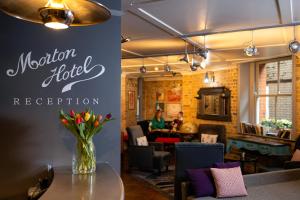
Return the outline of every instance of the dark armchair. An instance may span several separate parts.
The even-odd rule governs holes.
[[[200,124],[199,127],[199,131],[198,129],[199,135],[199,139],[201,142],[201,135],[204,134],[213,134],[218,135],[217,142],[218,143],[223,143],[226,150],[226,129],[224,125],[208,124]]]
[[[176,143],[175,146],[176,165],[175,168],[175,200],[182,200],[183,196],[187,196],[190,192],[187,188],[187,183],[188,179],[186,173],[186,169],[208,168],[212,167],[214,163],[224,162],[224,145],[220,143],[214,144],[192,143]]]
[[[149,142],[149,146],[138,146],[137,143],[137,138],[144,136],[142,129],[138,124],[137,126],[135,126],[127,127],[128,137],[128,157],[129,169],[133,168],[133,167],[137,168],[141,170],[156,170],[159,172],[165,167],[167,171],[170,160],[171,156],[169,152],[163,151],[163,144],[161,143],[153,142]]]
[[[287,169],[293,169],[300,168],[300,161],[286,161],[284,165],[284,168]],[[295,145],[294,152],[298,149],[300,150],[300,135],[296,141]]]

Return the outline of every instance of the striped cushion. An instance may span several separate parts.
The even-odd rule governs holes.
[[[211,168],[211,170],[215,183],[218,198],[227,197],[248,196],[245,186],[243,178],[240,167],[234,167],[236,168],[219,169],[215,168]]]

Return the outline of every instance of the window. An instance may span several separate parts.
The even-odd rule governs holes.
[[[293,64],[291,58],[284,58],[282,59],[278,59],[267,62],[260,62],[256,64],[256,96],[256,123],[262,124],[261,123],[267,120],[272,120],[278,122],[285,122],[289,125],[283,128],[291,128],[292,124],[293,114],[293,93]]]

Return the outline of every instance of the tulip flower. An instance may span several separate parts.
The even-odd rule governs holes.
[[[109,120],[112,118],[112,114],[110,113],[106,115],[106,119]]]
[[[76,118],[81,118],[81,115],[80,114],[76,114]]]
[[[68,120],[67,120],[63,118],[62,120],[61,118],[61,121],[64,125],[68,125]]]
[[[84,120],[80,117],[77,117],[75,121],[76,124],[81,124],[83,121]]]
[[[92,121],[95,121],[96,117],[94,114],[92,117]]]
[[[86,112],[84,116],[84,120],[87,121],[89,120],[91,116],[89,112]]]
[[[70,116],[73,117],[75,116],[75,111],[73,110],[70,111]]]
[[[99,121],[97,119],[94,123],[94,127],[98,127],[99,125]]]
[[[101,121],[103,117],[101,116],[103,115],[98,115],[98,119],[96,120]]]

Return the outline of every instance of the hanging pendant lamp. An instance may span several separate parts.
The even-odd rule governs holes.
[[[297,42],[296,35],[296,28],[294,25],[293,30],[294,34],[294,38],[289,44],[289,49],[291,53],[295,54],[299,52],[300,50],[300,44],[298,40]]]
[[[251,44],[244,49],[244,51],[245,55],[250,57],[257,56],[259,54],[258,51],[257,47],[254,45],[254,32],[252,29],[252,33],[251,31],[252,35]]]
[[[108,8],[101,4],[97,2],[90,0],[0,0],[0,10],[9,15],[30,22],[43,24],[49,28],[58,29],[65,29],[71,26],[85,26],[98,24],[106,21],[111,17],[111,13]]]

